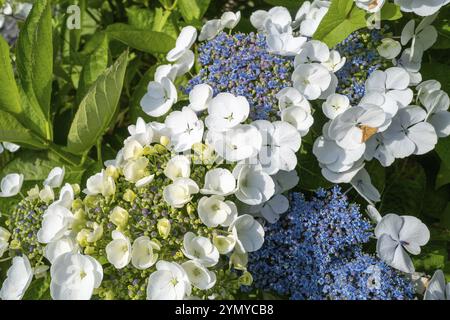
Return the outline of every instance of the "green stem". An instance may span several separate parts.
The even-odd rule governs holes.
[[[0,258],[0,263],[3,262],[7,261],[12,259],[12,257],[7,257],[9,258],[1,259]]]
[[[100,165],[103,165],[102,154],[102,137],[100,137],[97,142],[96,149],[97,147],[97,158]]]

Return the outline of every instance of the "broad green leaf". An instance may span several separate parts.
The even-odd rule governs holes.
[[[143,30],[151,30],[153,25],[154,17],[154,11],[153,11],[146,9],[141,8],[136,6],[137,7],[126,8],[126,13],[128,18],[128,22],[132,27]]]
[[[20,98],[12,67],[11,62],[9,51],[9,46],[7,42],[0,36],[0,70],[2,70],[0,73],[0,109],[4,110],[16,115],[20,114],[22,110],[20,103]]]
[[[419,163],[412,159],[398,160],[391,167],[387,168],[386,185],[382,196],[382,200],[379,209],[382,214],[392,212],[402,215],[408,215],[419,216],[422,211],[424,198],[426,187],[426,175],[424,169]]]
[[[68,183],[80,183],[83,175],[86,171],[86,167],[80,166],[75,167],[61,162],[62,161],[49,152],[44,151],[38,152],[27,150],[20,151],[2,170],[0,174],[5,175],[11,173],[18,172],[23,173],[25,181],[42,181],[46,179],[50,171],[55,167],[60,167],[64,166],[65,170],[65,176],[64,181]]]
[[[430,63],[426,63],[422,64],[421,72],[424,80],[429,80],[434,79],[439,81],[442,85],[442,90],[446,92],[450,92],[450,77],[448,76],[450,73],[450,66],[446,64],[435,62]]]
[[[183,17],[186,22],[190,22],[194,20],[200,20],[203,16],[207,10],[209,6],[211,1],[209,0],[179,0],[178,3],[178,8]]]
[[[381,20],[387,20],[391,21],[400,19],[402,17],[402,13],[399,6],[395,4],[391,3],[385,3],[382,8],[381,11]]]
[[[365,11],[356,7],[353,0],[333,0],[331,4],[328,12],[323,19],[313,37],[315,39],[325,42],[330,48],[335,46],[353,32],[368,25],[364,16],[366,15]]]
[[[321,169],[318,164],[318,161],[312,153],[312,145],[304,143],[300,152],[298,155],[298,162],[297,171],[300,179],[298,184],[300,188],[305,190],[314,191],[321,187],[326,188],[330,187],[332,184],[330,183],[322,176]]]
[[[433,274],[435,270],[444,268],[445,264],[447,260],[446,243],[444,242],[435,242],[423,247],[422,253],[418,256],[412,256],[415,268],[420,271],[430,273],[428,274]]]
[[[143,30],[137,29],[126,24],[118,23],[109,26],[106,31],[110,37],[116,40],[120,41],[133,48],[138,50],[152,54],[166,53],[172,49],[175,45],[175,39],[165,33],[147,30]]]
[[[0,110],[0,141],[7,141],[15,143],[22,145],[35,147],[40,148],[45,148],[45,146],[38,140],[33,135],[30,130],[26,128],[12,115],[7,112]]]
[[[89,88],[105,70],[108,65],[109,56],[108,47],[108,41],[107,37],[105,33],[102,33],[103,37],[97,48],[88,56],[86,61],[81,72],[78,86],[77,95],[77,101],[81,101],[84,97],[86,93]]]
[[[50,285],[51,279],[48,273],[45,277],[37,279],[33,279],[23,298],[23,300],[38,300],[49,299],[51,298],[50,293]]]
[[[110,126],[116,112],[122,89],[127,64],[128,52],[124,52],[116,62],[101,75],[91,87],[85,97],[80,104],[71,126],[68,137],[68,150],[75,154],[82,154],[90,149],[106,131]]]
[[[31,11],[24,25],[21,29],[17,46],[17,67],[21,85],[28,96],[35,96],[39,107],[46,120],[49,122],[50,116],[50,103],[52,87],[53,59],[52,31],[51,8],[49,0],[42,0],[35,2]]]
[[[435,149],[439,156],[445,166],[450,167],[450,137],[446,137],[448,138],[439,139],[437,146],[436,144],[436,149]]]
[[[328,12],[323,19],[313,37],[314,39],[324,41],[330,48],[333,47],[348,37],[353,32],[366,27],[371,26],[371,20],[374,20],[377,16],[368,14],[363,10],[359,8],[355,5],[353,0],[333,0],[331,4]],[[381,10],[381,20],[396,20],[401,18],[402,16],[399,6],[390,3],[386,3]]]
[[[440,165],[440,169],[437,175],[436,179],[436,183],[435,188],[437,189],[447,184],[450,184],[450,168],[446,163],[442,161]]]
[[[441,9],[438,17],[433,24],[436,28],[438,32],[438,39],[434,45],[433,44],[433,49],[446,49],[450,48],[450,7],[446,6]]]

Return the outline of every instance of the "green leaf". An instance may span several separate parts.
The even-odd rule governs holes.
[[[178,3],[178,8],[183,18],[186,22],[190,22],[194,20],[200,20],[203,16],[207,10],[209,6],[211,1],[209,0],[179,0]]]
[[[152,54],[166,53],[172,49],[175,45],[175,39],[165,33],[147,30],[138,29],[126,24],[118,23],[111,25],[107,28],[107,32],[110,37],[114,39],[122,42],[135,49]]]
[[[323,19],[313,37],[315,39],[325,42],[330,48],[335,46],[353,32],[368,25],[365,18],[365,11],[356,7],[353,0],[333,0],[331,4],[328,12]]]
[[[436,242],[423,247],[423,252],[418,256],[412,256],[415,268],[420,271],[430,273],[428,274],[433,274],[435,270],[439,269],[443,269],[445,265],[447,254],[446,249],[446,243],[444,242],[440,243]]]
[[[108,65],[109,56],[108,47],[108,41],[107,37],[105,33],[103,33],[103,37],[98,46],[87,58],[87,60],[84,65],[81,73],[77,93],[77,101],[81,101],[84,97],[86,93],[89,88],[105,70]]]
[[[0,141],[7,141],[15,143],[22,145],[35,147],[40,148],[44,148],[46,147],[33,136],[29,129],[25,128],[15,117],[7,112],[0,110]]]
[[[381,11],[381,20],[387,20],[391,21],[400,19],[403,16],[399,6],[395,4],[391,3],[385,3],[382,8]]]
[[[448,138],[439,139],[437,146],[436,144],[436,149],[435,149],[439,156],[445,166],[450,167],[450,137],[446,137]]]
[[[442,162],[441,161],[440,168],[440,169],[436,178],[436,183],[435,188],[437,189],[447,184],[450,184],[450,168],[446,163]]]
[[[135,6],[130,8],[126,8],[126,12],[128,19],[129,24],[133,27],[143,30],[145,29],[147,30],[151,30],[153,25],[154,17],[154,12],[152,11]]]
[[[398,214],[419,216],[422,211],[424,195],[426,188],[426,175],[424,169],[419,163],[412,159],[396,161],[392,166],[387,169],[386,186],[382,196],[382,198],[379,210],[382,214],[393,212]]]
[[[28,96],[34,96],[45,119],[50,123],[50,103],[52,87],[53,59],[52,31],[51,8],[49,0],[35,1],[29,16],[21,30],[17,46],[17,67],[21,85]]]
[[[75,154],[82,154],[90,149],[106,131],[110,126],[116,112],[122,89],[127,64],[128,52],[125,52],[118,58],[116,62],[101,75],[91,87],[85,98],[81,102],[70,129],[68,137],[68,150]]]
[[[431,63],[426,63],[422,64],[421,72],[423,76],[423,80],[429,80],[434,79],[439,81],[442,85],[442,90],[446,92],[450,92],[450,77],[448,76],[450,73],[450,67],[449,65],[436,62]]]
[[[298,184],[300,188],[305,190],[314,191],[321,187],[326,188],[330,187],[332,184],[330,183],[322,176],[321,169],[318,164],[318,162],[312,152],[312,145],[304,143],[300,152],[298,155],[298,162],[297,171],[300,179]]]
[[[9,52],[9,46],[7,42],[0,35],[0,70],[2,70],[0,73],[0,109],[4,110],[16,115],[20,114],[22,110],[20,103],[20,98],[11,63]]]
[[[65,170],[65,176],[64,181],[68,183],[80,183],[87,167],[74,167],[66,164],[62,164],[60,159],[56,158],[50,152],[39,152],[24,150],[18,153],[13,160],[6,165],[1,172],[4,175],[16,172],[21,172],[24,176],[24,181],[42,181],[46,179],[49,173],[53,168],[58,166],[60,167],[64,166]]]
[[[49,299],[51,298],[50,293],[50,282],[51,280],[49,275],[47,274],[45,277],[37,279],[33,279],[23,298],[23,300],[36,300]]]

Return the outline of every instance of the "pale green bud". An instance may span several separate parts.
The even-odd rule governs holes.
[[[163,219],[159,219],[157,223],[157,229],[161,237],[165,239],[166,238],[167,238],[169,234],[171,229],[171,225],[169,220],[166,218],[161,218]]]
[[[122,228],[123,229],[127,224],[129,216],[128,212],[124,209],[119,206],[116,206],[111,212],[109,217],[111,222],[117,226],[118,228]]]

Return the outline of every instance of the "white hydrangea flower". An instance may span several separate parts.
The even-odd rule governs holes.
[[[148,85],[147,92],[142,99],[140,103],[142,108],[145,113],[152,117],[159,117],[167,113],[176,102],[178,98],[177,91],[174,85],[171,80],[166,77],[161,79],[161,82],[152,81]]]
[[[381,200],[381,196],[379,192],[373,185],[369,174],[365,168],[363,168],[354,176],[351,182],[352,185],[359,194],[370,203],[371,201],[378,202]]]
[[[190,100],[189,108],[196,112],[200,112],[207,109],[212,99],[213,95],[213,89],[207,84],[198,84],[190,91],[189,96],[189,102]]]
[[[189,150],[194,144],[202,141],[204,130],[204,125],[202,121],[198,119],[198,118],[194,111],[187,107],[183,107],[182,111],[173,111],[165,118],[165,127],[170,138],[170,142],[175,152],[183,152]]]
[[[158,261],[156,265],[157,270],[150,275],[147,288],[147,300],[182,300],[191,294],[192,286],[185,270],[178,264],[174,262]]]
[[[445,276],[442,270],[437,270],[434,274],[429,283],[425,292],[424,296],[424,300],[450,300],[450,283],[446,282]]]
[[[380,258],[389,265],[403,272],[410,273],[414,273],[414,266],[411,259],[405,250],[412,254],[416,255],[421,252],[421,246],[425,245],[430,240],[430,233],[427,227],[418,218],[411,216],[400,216],[391,213],[384,216],[375,229],[375,235],[378,239],[377,244],[377,253]]]
[[[199,192],[199,188],[197,184],[192,179],[186,178],[177,178],[173,183],[165,187],[163,191],[163,196],[165,201],[170,205],[175,208],[182,208],[186,204],[192,199],[192,195]]]
[[[149,160],[145,157],[140,157],[134,160],[127,161],[123,168],[123,173],[126,180],[130,182],[137,183],[142,179],[147,176],[147,169],[149,162]]]
[[[261,165],[251,165],[239,162],[233,170],[233,174],[237,180],[238,188],[237,192],[235,194],[238,199],[242,202],[249,205],[258,205],[267,201],[275,194],[275,184],[272,178],[267,173],[263,171]]]
[[[249,104],[246,98],[242,96],[235,96],[230,93],[220,93],[210,101],[208,108],[208,115],[205,120],[205,123],[208,129],[212,131],[223,132],[233,128],[245,121],[248,117],[250,109]]]
[[[134,267],[140,270],[144,270],[149,268],[155,264],[158,259],[158,254],[153,251],[158,251],[161,249],[159,244],[154,241],[150,240],[150,238],[146,236],[142,236],[134,240],[132,247],[131,262]]]
[[[73,237],[67,236],[63,236],[63,237],[53,241],[47,244],[44,251],[44,256],[49,260],[52,265],[57,258],[63,254],[68,253],[78,253],[79,248],[77,242]]]
[[[311,2],[309,1],[304,1],[301,6],[296,15],[295,20],[293,24],[295,28],[299,28],[300,34],[307,37],[312,37],[317,29],[320,23],[328,11],[330,5],[330,1],[315,0]]]
[[[296,128],[286,122],[281,121],[271,122],[264,120],[257,120],[252,123],[260,132],[263,139],[262,147],[258,155],[258,160],[264,171],[271,175],[276,174],[279,170],[290,171],[296,167],[297,161],[296,152],[300,149],[301,141],[301,137]]]
[[[107,257],[108,261],[117,269],[121,269],[127,266],[131,260],[131,244],[129,238],[127,237],[121,232],[115,229],[112,233],[112,241],[106,246],[105,250]]]
[[[308,134],[310,127],[314,124],[314,119],[311,113],[311,107],[309,101],[295,88],[288,87],[281,90],[276,96],[279,102],[278,105],[280,110],[280,114],[281,120],[290,124],[295,127],[302,137]]]
[[[188,178],[190,177],[191,169],[191,163],[188,157],[187,157],[183,155],[179,155],[172,157],[167,163],[165,170],[164,168],[164,173],[167,177],[173,181],[177,179],[178,178]]]
[[[228,200],[221,196],[217,195],[213,195],[209,197],[203,197],[199,200],[197,210],[200,219],[206,226],[211,227],[217,227],[218,225],[225,226],[229,226],[233,220],[237,217],[238,213],[236,206],[232,201]]]
[[[309,63],[305,64],[301,64],[297,66],[292,75],[293,86],[302,94],[309,100],[313,100],[317,99],[329,88],[332,83],[332,77],[330,71],[326,67],[321,64],[315,63]]]
[[[12,173],[14,174],[9,174],[2,178],[0,185],[1,192],[0,193],[0,197],[12,197],[18,194],[21,190],[24,178],[23,174]]]
[[[221,25],[223,29],[229,29],[231,30],[235,28],[240,21],[241,19],[241,12],[239,11],[235,13],[228,11],[223,13],[220,20],[221,20]]]
[[[208,131],[207,138],[208,144],[213,146],[217,154],[228,161],[235,162],[255,157],[261,149],[262,145],[262,136],[256,127],[252,125],[248,125],[239,125],[225,132]]]
[[[438,35],[436,28],[430,24],[435,20],[437,15],[432,15],[434,16],[427,17],[422,20],[416,28],[415,20],[413,19],[408,22],[405,26],[402,31],[401,38],[401,44],[404,46],[412,40],[411,53],[411,57],[422,57],[423,53],[427,50],[433,46],[437,39]]]
[[[127,139],[131,139],[137,141],[140,145],[144,146],[149,145],[152,143],[153,139],[153,132],[152,125],[150,124],[145,123],[145,121],[140,117],[139,117],[135,125],[132,125],[128,126],[128,130],[131,136]]]
[[[433,0],[429,1],[419,0],[394,0],[396,4],[400,6],[401,10],[405,12],[413,12],[420,16],[429,16],[435,14],[442,7],[448,4],[450,0]]]
[[[201,193],[208,195],[208,194],[224,196],[230,195],[236,191],[236,180],[232,173],[228,169],[220,168],[217,168],[210,170],[206,173],[205,178],[205,183],[203,189],[200,190]]]
[[[257,221],[251,215],[245,214],[240,216],[230,225],[229,230],[235,236],[236,242],[236,249],[239,253],[243,253],[252,252],[259,250],[262,246],[264,241],[264,229],[261,224]]]
[[[215,285],[216,281],[216,275],[214,272],[210,271],[204,266],[197,261],[191,260],[190,261],[184,262],[181,266],[185,271],[192,285],[197,288],[201,290],[207,290],[211,288]]]
[[[99,287],[103,278],[103,269],[99,262],[90,256],[77,253],[68,252],[59,256],[52,265],[50,270],[51,276],[50,292],[51,296],[54,300],[89,300],[93,293],[94,289]]]
[[[182,251],[185,256],[190,259],[197,261],[206,267],[211,267],[217,264],[219,260],[219,253],[217,249],[208,238],[200,236],[196,236],[193,232],[187,232],[184,236],[183,247]]]
[[[33,276],[33,272],[29,261],[26,256],[15,256],[13,260],[11,267],[7,270],[6,278],[4,281],[0,290],[0,300],[20,300],[22,299],[32,280]]]
[[[223,27],[221,19],[214,19],[206,22],[203,26],[201,30],[200,34],[198,38],[199,41],[211,40],[217,36],[223,29]]]
[[[63,167],[56,167],[51,170],[46,179],[43,183],[44,186],[48,186],[52,188],[58,188],[62,185],[64,178],[65,172],[65,168]]]
[[[197,38],[197,30],[192,26],[187,26],[182,28],[176,42],[175,48],[169,51],[166,57],[169,62],[173,62],[178,60],[185,52],[186,50],[190,49],[192,45],[193,45]]]
[[[338,115],[343,113],[348,109],[351,107],[350,102],[347,96],[339,94],[331,94],[322,105],[322,110],[325,115],[326,116],[330,119],[332,120],[338,116]]]
[[[116,188],[115,184],[114,179],[106,174],[105,170],[100,171],[102,172],[96,174],[88,179],[86,184],[86,188],[83,192],[88,195],[94,195],[101,194],[106,197],[114,195]]]
[[[377,50],[380,55],[381,56],[387,59],[393,59],[397,57],[400,53],[402,48],[401,43],[391,38],[385,38],[381,40],[381,44],[377,47]]]
[[[48,208],[44,213],[41,227],[37,234],[37,240],[41,243],[49,243],[59,239],[68,231],[72,224],[74,220],[74,216],[72,212],[66,208],[58,205],[53,205]]]
[[[409,106],[409,107],[401,109],[393,120],[391,125],[383,134],[385,144],[395,158],[404,158],[413,154],[420,155],[427,153],[435,148],[438,138],[435,130],[433,126],[425,121],[427,114],[422,108],[415,106]]]
[[[2,227],[0,227],[0,259],[9,247],[9,239],[11,235],[11,234],[9,231]]]

